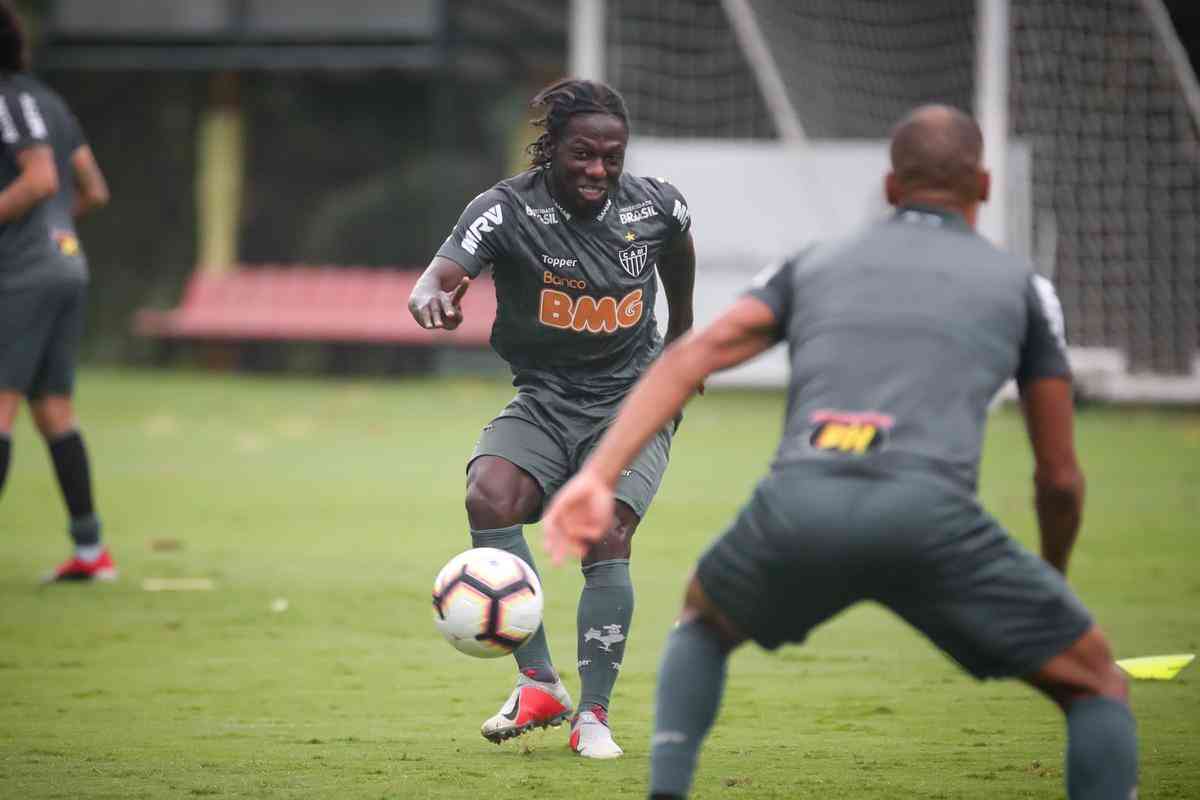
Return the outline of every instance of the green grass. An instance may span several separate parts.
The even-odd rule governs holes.
[[[589,763],[570,755],[562,728],[497,747],[479,738],[478,725],[506,697],[513,674],[509,660],[477,661],[456,654],[434,631],[427,602],[432,578],[445,559],[468,546],[462,507],[463,464],[478,430],[512,394],[500,381],[323,382],[164,372],[87,371],[80,381],[78,405],[93,456],[99,505],[123,576],[116,585],[37,588],[36,578],[67,553],[64,518],[47,456],[24,414],[15,432],[15,460],[0,514],[0,797],[431,798],[529,797],[636,798],[643,793],[655,668],[689,568],[701,548],[729,519],[767,463],[780,426],[781,394],[714,392],[692,405],[661,492],[634,543],[638,609],[613,708],[614,729],[628,756],[616,763]],[[703,753],[695,794],[698,798],[1062,798],[1063,723],[1052,705],[1015,682],[976,684],[885,610],[860,606],[817,631],[808,644],[771,655],[746,647],[734,657],[722,715]],[[1200,413],[1090,409],[1080,414],[1078,438],[1090,485],[1085,527],[1070,578],[1108,632],[1119,656],[1200,651]],[[1193,798],[1200,795],[1200,667],[1193,665],[1172,682],[1135,684],[1145,798]],[[1018,416],[1004,409],[992,421],[983,475],[983,498],[1024,542],[1034,542],[1027,448]],[[577,569],[544,570],[549,637],[572,690],[574,609],[581,580]],[[210,577],[213,592],[143,592],[146,577]]]

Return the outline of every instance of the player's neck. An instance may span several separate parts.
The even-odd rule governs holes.
[[[895,208],[917,207],[939,211],[962,217],[971,228],[976,227],[980,202],[965,203],[956,197],[948,193],[938,192],[915,192],[898,199],[895,204]]]

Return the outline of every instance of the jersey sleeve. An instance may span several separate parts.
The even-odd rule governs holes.
[[[672,240],[689,232],[691,227],[691,221],[690,210],[683,195],[678,188],[664,178],[654,178],[653,181],[660,191],[660,198],[661,208],[665,216],[670,220],[668,224],[672,231]]]
[[[782,338],[793,304],[793,259],[787,259],[769,265],[754,278],[750,287],[743,295],[758,299],[770,308],[776,320],[777,338]]]
[[[437,251],[437,255],[447,258],[459,264],[474,278],[501,257],[506,250],[506,243],[515,231],[517,220],[502,192],[496,189],[492,189],[477,196],[463,211],[448,237]]]
[[[79,148],[88,144],[87,140],[82,127],[76,116],[69,110],[65,111],[65,124],[66,128],[63,135],[63,139],[67,146],[67,153],[72,156]]]
[[[17,152],[38,145],[50,145],[48,128],[37,99],[29,91],[13,88],[0,91],[0,140],[10,152]]]
[[[1026,288],[1027,322],[1016,375],[1018,386],[1022,388],[1029,383],[1040,378],[1071,378],[1071,372],[1067,356],[1064,319],[1061,304],[1052,283],[1042,275],[1032,274],[1029,279]]]

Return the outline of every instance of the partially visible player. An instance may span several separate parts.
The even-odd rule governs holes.
[[[0,4],[0,226],[0,489],[2,493],[12,454],[11,432],[22,398],[27,398],[37,427],[47,443],[69,517],[69,530],[75,553],[49,576],[50,581],[109,579],[116,577],[116,568],[101,539],[101,524],[94,508],[88,456],[72,404],[77,351],[84,324],[87,272],[86,260],[75,231],[74,218],[107,203],[109,195],[106,183],[77,121],[60,97],[27,72],[26,42],[18,16],[7,3]]]
[[[530,104],[545,114],[534,123],[545,130],[529,148],[532,168],[495,185],[470,203],[412,292],[409,307],[415,319],[425,328],[455,328],[462,320],[459,300],[473,278],[489,267],[494,275],[498,306],[490,343],[512,368],[517,395],[483,430],[468,464],[466,507],[474,547],[498,547],[534,564],[522,527],[539,519],[544,504],[584,460],[632,385],[663,347],[654,314],[658,278],[662,279],[668,307],[667,342],[691,328],[694,259],[689,210],[680,192],[662,179],[629,176],[622,168],[629,136],[628,115],[621,95],[602,83],[567,79],[545,88]],[[583,559],[584,584],[577,613],[577,660],[583,696],[573,721],[569,745],[581,756],[614,759],[622,754],[608,726],[608,713],[635,606],[629,564],[632,537],[657,490],[667,465],[674,425],[664,422],[620,477],[602,537],[590,544]],[[536,727],[557,724],[572,714],[571,700],[553,665],[544,628],[515,653],[519,671],[516,688],[497,714],[483,723],[482,734],[496,743]]]
[[[1070,800],[1134,800],[1137,781],[1137,743],[1125,679],[1113,660],[1108,643],[1063,578],[1081,518],[1084,482],[1073,444],[1073,403],[1060,306],[1051,284],[974,233],[977,210],[988,197],[989,176],[981,167],[982,136],[971,117],[943,105],[913,110],[894,130],[885,194],[897,213],[859,235],[807,249],[771,269],[712,325],[672,346],[641,381],[587,463],[556,497],[545,517],[547,544],[553,553],[579,552],[603,532],[619,472],[712,371],[736,366],[783,339],[790,348],[791,374],[785,431],[771,470],[727,531],[704,554],[688,587],[679,626],[670,635],[659,676],[650,789],[652,797],[683,797],[689,790],[699,748],[717,713],[729,652],[749,638],[768,649],[803,640],[814,627],[859,600],[873,599],[905,618],[977,678],[1020,677],[1062,707],[1067,723],[1066,779]],[[1016,376],[1036,463],[1035,480],[1042,560],[1023,549],[978,505],[975,490],[988,402],[1006,380]]]

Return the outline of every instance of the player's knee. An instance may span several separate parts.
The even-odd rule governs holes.
[[[473,470],[468,480],[465,504],[471,526],[478,529],[505,527],[526,522],[536,511],[540,497],[520,482],[499,479],[484,472],[477,473]]]
[[[48,396],[32,400],[31,405],[32,415],[36,426],[44,438],[51,439],[56,438],[68,433],[76,427],[76,422],[72,405],[68,398],[57,396]]]
[[[602,561],[613,560],[628,560],[631,556],[631,539],[633,531],[616,524],[605,537],[592,545],[583,561],[583,566]]]

